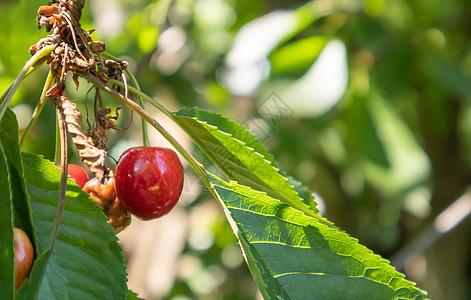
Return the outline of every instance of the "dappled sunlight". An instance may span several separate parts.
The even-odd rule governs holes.
[[[246,0],[88,0],[83,9],[81,38],[64,29],[70,25],[56,13],[42,12],[42,27],[54,26],[70,44],[54,48],[44,59],[61,79],[59,91],[51,97],[67,97],[84,118],[73,118],[85,131],[99,128],[98,107],[111,111],[104,118],[113,124],[105,130],[103,164],[113,170],[123,151],[150,141],[150,145],[176,150],[185,172],[181,198],[173,211],[158,220],[146,222],[133,217],[132,224],[118,235],[127,268],[129,288],[145,299],[242,299],[262,299],[262,294],[282,298],[312,291],[327,299],[332,291],[348,298],[380,290],[385,298],[389,295],[419,295],[423,288],[433,300],[463,299],[470,294],[470,245],[471,111],[471,61],[468,20],[471,4],[465,1],[345,0],[281,1]],[[42,67],[26,77],[10,101],[18,122],[22,149],[60,162],[55,107],[48,98],[38,120],[33,113],[38,104],[47,69]],[[26,1],[4,1],[0,3],[0,90],[6,91],[30,56],[28,48],[51,32],[36,29],[37,8]],[[0,121],[0,168],[7,170],[2,187],[20,185],[10,198],[18,202],[18,193],[27,183],[34,208],[43,213],[48,225],[53,217],[56,192],[18,180],[15,168],[21,165],[21,154],[13,155],[4,150],[3,139],[10,143]],[[103,214],[88,218],[81,224],[82,213],[68,209],[61,225],[70,235],[62,234],[61,247],[70,242],[71,249],[104,253],[119,260],[120,253],[105,247],[100,228],[91,228]],[[142,90],[158,104],[147,102],[138,114],[127,107],[139,103],[132,76],[124,74],[125,67],[134,74]],[[29,182],[35,180],[52,165],[26,155]],[[86,49],[100,44],[117,59],[93,52],[88,66]],[[82,164],[80,153],[70,144],[68,163]],[[140,116],[148,114],[156,123],[142,125]],[[113,92],[125,94],[127,102],[118,102]],[[80,193],[79,189],[67,191],[68,201]],[[100,92],[92,86],[107,86],[110,93]],[[44,184],[59,185],[49,174]],[[144,177],[151,168],[147,165],[139,165]],[[46,233],[41,232],[40,243],[48,242]],[[93,270],[93,276],[101,276],[102,269]],[[90,235],[97,244],[86,245]],[[178,143],[169,142],[167,131]],[[302,282],[311,283],[305,288],[300,288]],[[154,130],[162,125],[166,132]]]

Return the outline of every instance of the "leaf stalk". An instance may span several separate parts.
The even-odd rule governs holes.
[[[150,147],[150,143],[148,135],[147,123],[145,119],[141,119],[142,125],[143,145],[147,147]],[[128,75],[134,87],[139,91],[140,91],[140,87],[138,82],[133,73],[127,68],[125,70],[126,75]],[[105,52],[102,52],[101,55],[106,58],[116,60],[118,60],[118,58],[109,53]],[[138,101],[140,106],[145,110],[145,103],[143,99],[139,94],[138,97]]]
[[[44,87],[37,105],[36,106],[29,122],[25,128],[20,138],[20,146],[23,147],[25,140],[31,129],[37,120],[45,105],[46,101],[46,92],[51,88],[53,81],[52,71],[49,71]]]

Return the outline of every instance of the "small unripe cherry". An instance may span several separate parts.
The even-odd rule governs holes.
[[[126,150],[121,156],[115,169],[115,188],[117,196],[129,211],[140,219],[147,220],[158,218],[168,213],[177,203],[182,191],[183,186],[184,174],[182,165],[176,153],[170,149],[154,147],[136,147]]]
[[[14,235],[14,260],[15,286],[15,290],[18,290],[24,280],[27,276],[31,267],[33,261],[34,253],[33,247],[31,243],[29,238],[24,231],[18,228],[14,227],[13,231]]]
[[[89,179],[87,174],[82,167],[79,166],[74,164],[68,164],[67,173],[68,176],[72,179],[82,188],[87,183]],[[61,165],[56,165],[57,168],[61,169]]]

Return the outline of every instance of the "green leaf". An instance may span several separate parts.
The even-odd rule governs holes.
[[[38,257],[34,262],[30,277],[30,280],[22,285],[18,292],[18,298],[27,300],[32,299],[58,299],[63,300],[70,299],[65,288],[67,280],[58,265],[56,257],[52,252],[52,250],[48,250]]]
[[[294,189],[298,194],[298,195],[303,201],[305,203],[309,206],[312,211],[319,212],[317,208],[317,205],[315,201],[314,202],[314,197],[312,193],[300,182],[294,178],[290,176],[285,174],[284,172],[280,170],[280,174],[281,174],[288,179],[288,184],[289,184],[294,187]],[[328,223],[332,226],[334,226],[334,225],[326,220],[324,221]]]
[[[249,132],[242,126],[217,114],[204,111],[195,108],[191,109],[183,109],[176,113],[176,116],[181,123],[183,127],[201,149],[230,179],[264,192],[271,196],[289,204],[309,215],[314,215],[318,212],[311,196],[301,200],[298,194],[276,166],[272,157],[261,143]]]
[[[137,295],[137,294],[130,290],[128,290],[126,296],[125,300],[142,300],[142,298],[139,298]]]
[[[330,39],[329,37],[321,36],[314,36],[292,42],[276,50],[270,55],[270,59],[273,73],[277,74],[281,73],[296,74],[304,74],[315,61],[318,57]],[[296,52],[296,56],[292,54]]]
[[[233,182],[227,183],[212,175],[209,175],[230,223],[239,240],[248,265],[265,299],[338,299],[340,290],[344,299],[422,299],[426,295],[411,282],[406,280],[404,275],[398,272],[385,260],[360,244],[356,240],[345,233],[323,223],[316,218],[306,215],[284,203],[265,194]]]
[[[0,144],[0,233],[0,299],[13,299],[14,293],[14,254],[13,231],[12,199],[10,179],[8,165],[3,148]]]
[[[19,132],[18,125],[15,114],[9,109],[7,109],[0,123],[0,142],[5,152],[5,155],[8,161],[10,173],[10,180],[12,189],[14,209],[16,213],[14,221],[15,226],[22,228],[35,245],[35,239],[30,207],[28,200],[28,195],[26,191],[26,185],[23,172],[23,164],[20,152],[18,133]]]
[[[101,207],[92,201],[89,195],[83,192],[72,180],[68,179],[64,210],[57,239],[54,248],[58,264],[68,281],[67,286],[68,295],[72,299],[123,299],[127,293],[126,280],[126,272],[123,255],[112,227],[106,223],[107,218],[102,211]],[[28,191],[31,196],[31,206],[36,227],[36,235],[39,240],[39,251],[45,251],[56,212],[56,207],[59,199],[60,171],[53,163],[33,154],[24,153],[23,158]]]

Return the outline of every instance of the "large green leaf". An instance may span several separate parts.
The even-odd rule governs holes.
[[[234,231],[238,238],[250,269],[265,299],[422,299],[425,294],[412,283],[404,279],[404,275],[396,271],[388,262],[365,247],[359,244],[357,240],[326,224],[260,192],[233,182],[227,183],[209,174],[212,183]]]
[[[13,299],[14,291],[14,277],[13,273],[14,267],[14,260],[13,227],[12,202],[11,188],[9,172],[7,161],[4,152],[3,148],[0,144],[0,233],[0,299]]]
[[[35,245],[35,239],[31,215],[31,211],[28,200],[28,195],[26,191],[26,185],[23,172],[23,166],[19,144],[18,134],[19,130],[15,114],[9,109],[7,109],[0,123],[0,142],[2,145],[8,162],[10,173],[10,179],[12,190],[13,200],[13,204],[16,215],[14,222],[15,226],[22,228],[27,234]]]
[[[298,189],[302,190],[301,185],[293,180],[289,182],[276,166],[272,157],[265,148],[253,135],[240,125],[221,116],[221,115],[192,108],[179,110],[176,115],[183,127],[199,146],[231,180],[235,180],[245,185],[250,186],[257,190],[265,192],[269,195],[285,202],[309,215],[314,216],[318,211],[310,194],[303,193],[304,198],[300,198],[297,192],[292,188],[295,183]]]
[[[29,282],[23,284],[18,293],[18,298],[27,300],[32,299],[48,299],[52,300],[54,299],[67,300],[69,297],[65,288],[67,281],[58,265],[55,255],[53,254],[53,250],[50,249],[46,251],[35,260],[31,273]]]
[[[106,223],[107,218],[103,213],[100,206],[91,201],[90,196],[83,192],[72,180],[68,179],[64,210],[57,239],[54,247],[57,263],[67,280],[67,293],[71,299],[123,299],[127,293],[126,280],[126,271],[123,256],[112,227]],[[53,163],[33,154],[24,153],[23,158],[28,191],[30,198],[36,235],[39,240],[39,252],[45,251],[56,212],[59,197],[60,171]]]

